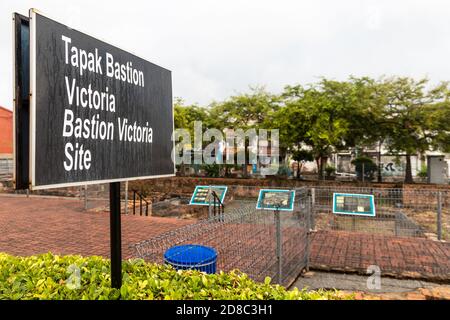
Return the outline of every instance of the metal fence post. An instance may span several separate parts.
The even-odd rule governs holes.
[[[128,181],[126,181],[125,184],[125,214],[128,214]]]
[[[216,206],[216,197],[213,197],[213,209],[215,220],[217,220],[216,217],[217,219]]]
[[[395,212],[395,218],[394,225],[395,223],[394,231],[394,235],[396,236],[400,236],[400,232],[399,228],[400,230],[399,223],[399,213],[397,212]]]
[[[278,277],[278,282],[281,286],[282,282],[282,234],[280,216],[278,208],[275,212],[276,233],[276,253],[277,257]]]
[[[438,191],[437,194],[437,236],[438,240],[442,240],[442,200],[441,191]]]
[[[135,207],[136,203],[135,205],[136,199],[136,190],[133,190],[133,215],[135,215]]]
[[[88,197],[87,184],[85,184],[84,187],[84,209],[87,210],[88,208]]]
[[[212,189],[210,185],[209,187],[208,198],[208,218],[211,219],[212,217],[211,199],[211,193]]]
[[[310,224],[310,229],[315,230],[315,204],[316,200],[315,193],[315,188],[311,188],[311,200],[310,217],[311,217]]]
[[[365,165],[363,161],[362,163],[362,181],[364,184],[365,180]]]
[[[312,205],[312,200],[307,194],[307,222],[305,240],[305,267],[306,271],[309,271],[310,247],[310,237],[312,229],[312,208],[311,203]]]

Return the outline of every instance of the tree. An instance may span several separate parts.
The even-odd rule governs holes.
[[[371,158],[363,155],[356,158],[350,162],[354,165],[358,180],[364,181],[368,181],[369,182],[373,180],[374,173],[376,172],[377,168],[377,167]]]
[[[439,150],[443,152],[450,152],[450,100],[446,91],[446,89],[442,89],[444,92],[444,96],[441,101],[429,105],[425,107],[426,120],[427,132],[427,136],[430,140],[430,148],[433,150]]]
[[[277,101],[277,97],[266,91],[264,87],[251,87],[249,93],[245,93],[232,96],[228,99],[220,103],[213,103],[210,108],[210,120],[213,127],[220,129],[230,129],[234,130],[241,129],[245,131],[252,129],[256,129],[264,128],[264,124],[267,124],[266,118],[271,115],[276,106]],[[244,142],[245,160],[243,168],[244,176],[248,176],[247,168],[248,162],[248,152],[249,142],[246,138]]]
[[[298,101],[301,101],[301,97],[298,91],[295,95],[293,92],[291,97],[286,93],[281,96],[283,103],[276,109],[272,113],[266,120],[266,127],[275,128],[279,130],[279,148],[281,156],[301,150],[306,139],[306,134],[309,127],[306,117],[306,113],[303,105]],[[302,90],[304,89],[297,85],[296,90]],[[300,171],[297,172],[297,177],[300,178],[299,173]],[[299,160],[294,161],[301,161],[300,157]]]
[[[331,80],[323,79],[318,83],[305,88],[301,86],[286,87],[283,95],[287,110],[282,111],[286,116],[284,123],[291,122],[285,135],[288,136],[293,134],[289,144],[305,144],[309,146],[317,163],[319,180],[323,178],[323,170],[332,151],[350,147],[354,144],[355,138],[352,125],[363,111],[358,108],[356,101],[358,97],[356,87],[351,81],[346,81],[342,82]],[[294,113],[298,117],[293,117]]]
[[[297,179],[300,179],[301,174],[301,170],[304,162],[311,161],[315,160],[314,159],[313,155],[310,151],[302,149],[298,150],[295,150],[292,155],[293,160],[297,162],[297,173],[296,175]]]
[[[406,158],[405,179],[405,183],[413,183],[411,164],[411,156],[414,154],[422,154],[434,147],[444,149],[449,145],[445,141],[449,131],[445,131],[446,125],[442,117],[446,115],[447,109],[441,109],[443,105],[448,107],[448,103],[449,91],[446,83],[442,83],[426,91],[428,83],[428,79],[421,79],[417,80],[405,77],[393,77],[382,80],[386,102],[385,109],[385,117],[384,121],[380,122],[387,131],[387,146],[390,151],[394,153],[404,153]]]
[[[188,130],[193,136],[194,128],[194,121],[201,121],[203,122],[208,121],[209,118],[208,109],[201,107],[197,105],[185,105],[184,101],[180,98],[176,98],[174,102],[174,125],[176,129],[182,128]]]
[[[180,98],[176,98],[174,102],[174,123],[175,129],[184,129],[188,131],[190,137],[190,141],[181,141],[185,145],[190,145],[191,152],[193,150],[194,128],[194,122],[199,121],[208,121],[209,117],[208,110],[204,108],[197,105],[185,105],[184,101]],[[183,174],[185,164],[183,161],[180,166],[180,170]],[[192,157],[192,152],[189,157]]]
[[[388,134],[388,126],[385,122],[386,116],[386,86],[381,82],[368,77],[364,77],[360,78],[350,77],[350,81],[354,84],[357,93],[357,99],[355,100],[357,112],[350,116],[351,122],[351,129],[349,137],[352,141],[347,144],[354,146],[358,150],[363,152],[366,147],[372,147],[376,146],[378,150],[377,164],[378,182],[382,182],[382,174],[381,157],[382,149]]]
[[[319,179],[323,179],[323,171],[331,153],[344,149],[355,148],[363,153],[365,148],[376,144],[379,150],[378,157],[378,181],[381,181],[381,150],[384,145],[391,153],[406,155],[406,167],[405,182],[412,182],[411,155],[424,153],[429,150],[450,151],[450,91],[448,83],[444,82],[430,88],[427,79],[414,80],[406,77],[397,77],[374,79],[367,77],[350,77],[345,81],[339,81],[322,78],[319,82],[305,86],[299,85],[285,87],[282,95],[275,95],[266,91],[263,87],[250,88],[250,92],[234,95],[222,102],[213,102],[207,109],[194,105],[186,106],[181,99],[176,99],[174,108],[175,128],[187,128],[192,138],[195,121],[202,121],[207,127],[222,130],[279,129],[280,137],[280,153],[282,157],[291,153],[297,162],[306,161],[305,149],[309,150],[317,164]],[[248,175],[247,171],[249,139],[245,138],[245,154],[244,175]],[[298,178],[301,168],[299,163]]]

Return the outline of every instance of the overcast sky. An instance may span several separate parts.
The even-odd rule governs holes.
[[[359,76],[404,75],[418,78],[426,76],[433,82],[450,79],[450,1],[446,0],[331,0],[263,1],[225,0],[103,1],[52,1],[0,0],[0,105],[12,108],[12,13],[17,12],[28,15],[28,8],[34,7],[62,23],[101,39],[140,56],[172,71],[174,96],[184,98],[187,103],[207,104],[214,100],[221,100],[236,93],[246,91],[250,85],[264,85],[270,90],[278,92],[287,84],[315,82],[320,76],[338,79],[344,79],[351,75]]]

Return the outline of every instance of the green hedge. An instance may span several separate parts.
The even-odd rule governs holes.
[[[178,271],[169,266],[146,263],[142,260],[130,260],[123,263],[123,284],[120,290],[115,289],[110,287],[110,261],[100,257],[60,256],[48,254],[26,257],[18,257],[0,253],[0,299],[134,299],[341,299],[347,297],[336,291],[321,291],[309,292],[295,289],[289,292],[281,286],[270,284],[270,277],[263,283],[254,282],[246,275],[236,271],[211,275],[192,270]]]

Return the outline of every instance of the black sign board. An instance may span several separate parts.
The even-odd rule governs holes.
[[[30,140],[30,172],[31,188],[36,189],[122,181],[134,179],[174,176],[173,145],[173,118],[171,72],[111,45],[45,17],[32,9],[30,13]]]

